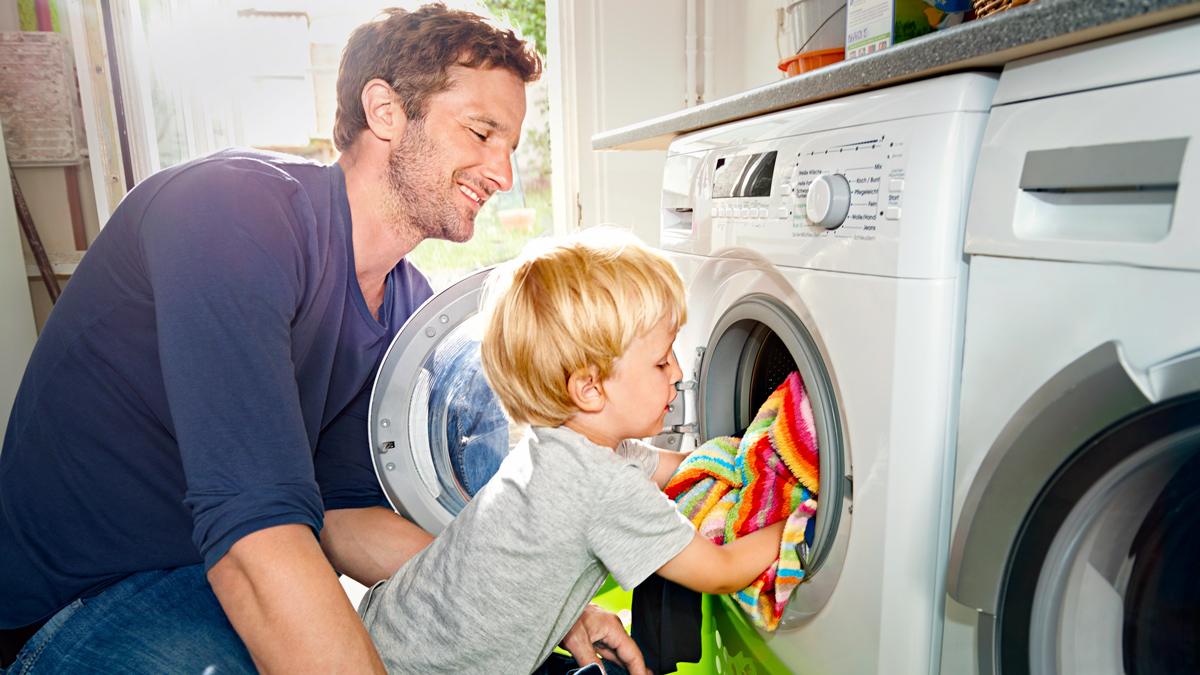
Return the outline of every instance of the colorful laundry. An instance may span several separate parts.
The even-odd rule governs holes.
[[[758,627],[774,631],[793,590],[806,576],[799,552],[810,517],[816,513],[819,488],[819,459],[811,405],[799,374],[794,372],[765,401],[742,438],[728,437],[714,438],[695,450],[682,464],[665,488],[666,494],[677,502],[678,509],[694,524],[701,535],[720,544],[787,518],[778,561],[734,597]]]

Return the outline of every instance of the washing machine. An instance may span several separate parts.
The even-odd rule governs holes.
[[[1192,20],[1020,61],[1005,68],[1000,79],[974,179],[965,243],[970,272],[966,319],[943,664],[943,673],[1132,675],[1200,672],[1200,517],[1200,225],[1200,31],[1200,23]]]
[[[997,78],[989,73],[962,73],[856,95],[758,117],[681,136],[669,148],[663,175],[661,245],[680,270],[688,290],[688,319],[675,347],[684,371],[677,446],[688,450],[713,437],[741,434],[769,394],[792,371],[800,372],[811,402],[820,458],[820,492],[814,530],[802,553],[808,578],[795,592],[776,632],[756,630],[729,597],[708,598],[710,635],[700,673],[927,673],[936,671],[940,649],[953,456],[952,451],[966,279],[962,242],[968,191]]]

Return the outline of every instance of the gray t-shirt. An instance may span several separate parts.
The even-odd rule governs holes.
[[[358,609],[389,673],[529,673],[541,663],[566,634],[609,573],[624,589],[631,589],[682,551],[693,540],[694,528],[650,479],[659,461],[653,447],[627,440],[615,453],[566,428],[533,427],[505,459],[496,474],[437,539],[409,561],[390,579],[373,586]]]

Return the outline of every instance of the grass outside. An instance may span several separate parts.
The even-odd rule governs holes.
[[[429,280],[435,292],[440,291],[473,271],[510,259],[517,255],[528,240],[553,232],[552,219],[551,191],[548,187],[541,190],[526,192],[523,205],[518,199],[505,199],[506,195],[499,195],[488,202],[477,216],[474,237],[466,243],[456,243],[440,240],[425,240],[408,257]],[[500,211],[522,207],[535,209],[532,223],[527,227],[501,223]]]

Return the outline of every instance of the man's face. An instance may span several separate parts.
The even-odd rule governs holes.
[[[425,117],[418,121],[410,120],[402,136],[393,142],[389,157],[387,176],[398,223],[415,229],[422,237],[464,242],[473,236],[475,218],[483,204],[494,192],[508,190],[513,185],[510,158],[518,142],[525,111],[525,85],[515,74],[503,69],[485,70],[454,66],[449,69],[451,88],[429,98]]]

